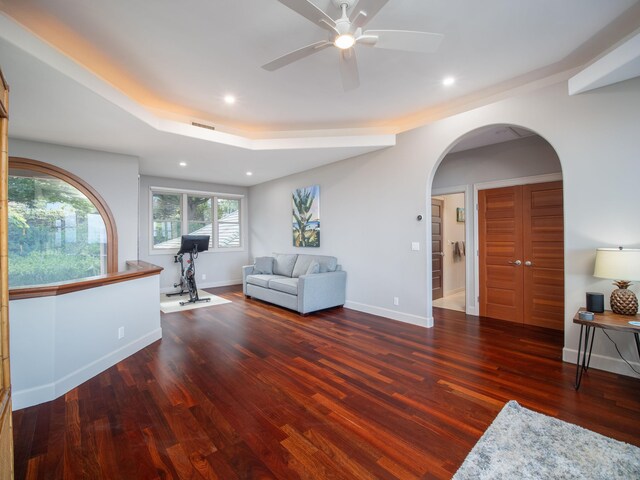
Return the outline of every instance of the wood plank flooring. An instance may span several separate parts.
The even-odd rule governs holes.
[[[469,316],[456,311],[435,310],[436,326],[430,330],[341,308],[304,316],[244,297],[237,286],[209,290],[233,301],[229,304],[163,315],[163,338],[55,401],[14,412],[16,478],[151,479],[411,479],[450,478],[505,403],[513,398],[522,405],[633,444],[640,445],[640,380],[594,370],[588,372],[578,393],[573,388],[575,367],[561,362],[562,332]]]

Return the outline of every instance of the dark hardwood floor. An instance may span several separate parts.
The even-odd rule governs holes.
[[[575,367],[561,362],[562,334],[554,331],[468,316],[457,312],[435,309],[436,327],[427,329],[340,308],[304,317],[258,301],[245,299],[237,286],[210,290],[234,303],[163,315],[163,339],[130,357],[55,401],[14,412],[16,478],[152,479],[157,478],[212,479],[387,479],[450,478],[507,400],[640,446],[640,380],[594,370],[588,372],[578,393],[573,388]]]

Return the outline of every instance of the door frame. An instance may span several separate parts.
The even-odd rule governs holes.
[[[473,252],[474,278],[473,282],[474,302],[476,309],[475,315],[479,315],[479,300],[480,290],[479,267],[479,238],[478,209],[478,191],[483,190],[523,185],[558,181],[562,181],[563,177],[562,173],[553,173],[551,174],[546,174],[485,182],[477,183],[473,185],[473,203],[472,208],[474,212],[473,241],[475,252]],[[563,212],[564,210],[564,202],[563,204]]]
[[[468,220],[468,216],[466,216],[465,223],[465,243],[466,247],[465,262],[465,314],[478,315],[479,310],[479,306],[475,300],[477,297],[473,283],[473,262],[470,260],[468,246],[473,244],[473,229],[469,227]],[[474,204],[473,190],[471,185],[459,185],[437,188],[433,188],[431,192],[431,197],[445,195],[461,193],[465,195],[465,212],[469,212],[473,210]],[[475,201],[477,204],[477,197]]]

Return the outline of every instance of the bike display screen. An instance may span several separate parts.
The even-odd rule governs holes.
[[[193,252],[200,252],[208,250],[210,235],[182,235],[181,240],[181,246],[178,254]]]

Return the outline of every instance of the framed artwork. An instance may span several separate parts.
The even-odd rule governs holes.
[[[456,208],[456,218],[457,222],[460,222],[464,223],[465,221],[465,212],[464,208]]]
[[[313,185],[311,186],[295,189],[292,194],[293,232],[293,246],[298,247],[320,247],[320,217],[319,213],[320,193],[320,189],[319,185]]]

